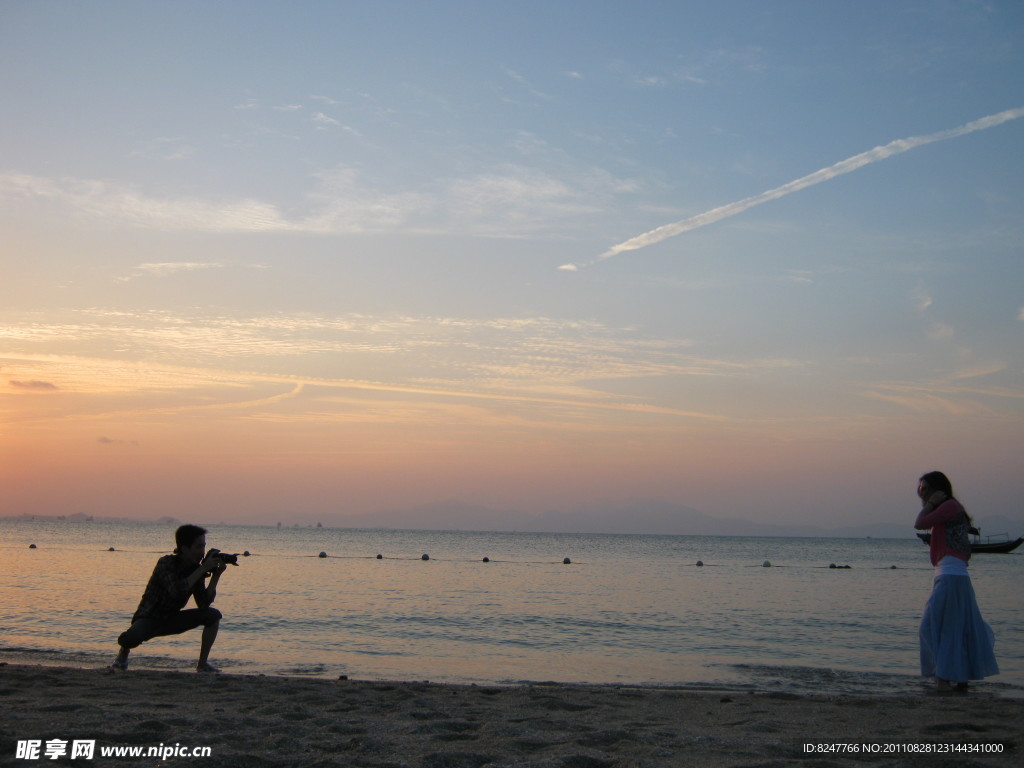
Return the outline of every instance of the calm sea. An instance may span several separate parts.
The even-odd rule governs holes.
[[[900,693],[918,689],[917,624],[933,578],[925,546],[916,540],[591,535],[362,530],[211,525],[207,543],[228,552],[251,552],[223,576],[216,605],[225,615],[212,660],[228,672],[450,682],[503,683],[530,681],[701,686],[760,690]],[[0,521],[0,661],[101,667],[113,659],[116,636],[126,628],[157,557],[173,548],[173,526],[137,523]],[[1007,696],[1024,696],[1024,556],[975,555],[970,569],[982,612],[995,631],[1001,674],[978,687]],[[150,641],[132,654],[136,668],[188,669],[198,650],[199,632]]]

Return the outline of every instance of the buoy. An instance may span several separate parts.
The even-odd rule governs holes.
[[[327,558],[328,556],[326,552],[322,551],[319,554],[319,558]]]
[[[831,563],[829,566],[830,569],[836,569],[837,567],[835,563]]]
[[[30,544],[29,547],[31,549],[36,549],[37,547],[34,543],[32,544]]]
[[[699,560],[698,560],[695,565],[698,567],[703,567],[704,565],[703,561]]]
[[[421,557],[421,560],[426,561],[428,561],[430,558],[428,554],[424,553]]]
[[[571,560],[569,557],[565,557],[563,560],[563,564],[567,564],[565,565],[571,564]]]
[[[383,555],[379,553],[376,555],[376,559],[381,560],[383,559]]]
[[[489,557],[485,556],[484,556],[482,560],[482,562],[486,563],[490,562]]]
[[[770,561],[766,560],[765,560],[761,566],[766,568],[771,567],[771,565]]]
[[[247,550],[243,552],[243,556],[246,557],[247,557],[251,556],[249,551]]]
[[[114,547],[112,546],[110,547],[109,547],[107,551],[112,552],[116,551]]]

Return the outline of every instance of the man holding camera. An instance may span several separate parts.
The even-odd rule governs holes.
[[[196,525],[181,525],[175,533],[176,547],[175,554],[161,557],[157,563],[133,618],[130,628],[118,637],[120,651],[111,666],[112,670],[126,670],[130,650],[153,637],[178,634],[203,625],[200,653],[196,669],[200,673],[215,674],[220,671],[208,663],[208,656],[217,635],[222,614],[211,606],[216,596],[216,586],[227,565],[216,548],[206,552],[206,530]],[[194,597],[197,608],[183,610],[190,597]],[[208,585],[205,579],[212,574]]]

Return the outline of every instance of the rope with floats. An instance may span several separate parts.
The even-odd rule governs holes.
[[[427,552],[418,557],[386,556],[381,553],[374,555],[331,555],[321,550],[317,555],[310,555],[275,553],[255,555],[261,557],[270,557],[304,559],[343,559],[364,560],[368,559],[402,561],[429,561],[433,559]],[[738,567],[781,568],[803,568],[837,570],[852,570],[853,566],[846,564],[840,565],[833,562],[826,566],[802,566],[776,565],[765,559],[760,565],[745,564]],[[557,564],[553,561],[533,561],[493,559],[485,555],[478,562],[484,563],[521,564],[533,564],[542,565]],[[155,554],[166,554],[162,551],[116,549],[112,545],[105,551],[112,552]],[[724,567],[720,564],[705,563],[702,559],[685,567]],[[896,565],[871,567],[872,570],[906,570]],[[561,564],[566,565],[575,564],[572,559],[567,556],[562,559]],[[245,557],[255,556],[248,549],[236,556]],[[27,547],[34,550],[39,548],[34,542]],[[451,560],[450,562],[466,562],[461,560]]]

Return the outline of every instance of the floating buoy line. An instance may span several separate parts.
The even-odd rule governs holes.
[[[368,559],[402,561],[429,561],[433,559],[427,552],[417,557],[399,556],[386,556],[380,553],[373,555],[332,555],[323,550],[315,555],[308,555],[276,553],[258,555],[247,550],[236,554],[240,557],[249,557],[253,556],[292,559],[345,559],[364,560]],[[555,561],[530,561],[493,559],[485,555],[479,562],[486,563],[525,564],[534,564],[538,565],[555,564]],[[110,546],[104,551],[131,554],[155,554],[160,555],[171,554],[165,550],[130,550],[120,549]],[[565,557],[560,563],[568,565],[573,563],[569,557]],[[30,543],[28,549],[38,549],[36,543]]]
[[[354,559],[358,560],[371,559],[382,560],[429,561],[433,559],[427,552],[418,557],[404,556],[386,556],[380,553],[373,555],[330,555],[324,550],[315,555],[285,554],[276,554],[258,555],[262,557],[337,559]],[[738,567],[779,568],[801,568],[839,570],[853,570],[853,565],[831,563],[826,566],[803,565],[799,566],[776,565],[765,559],[760,565],[742,565]],[[485,555],[479,562],[530,565],[542,565],[557,564],[553,561],[495,560]],[[106,552],[157,554],[168,554],[164,551],[132,550],[123,550],[110,546]],[[869,570],[925,570],[924,566],[907,568],[894,565],[888,566],[873,566]],[[706,563],[700,559],[690,565],[694,567],[723,567],[722,564]],[[566,565],[576,564],[567,556],[562,559],[561,564]],[[254,556],[248,549],[237,555],[243,557]],[[30,543],[28,549],[39,549],[35,543]]]
[[[331,559],[369,559],[403,561],[429,561],[436,560],[427,552],[418,557],[412,556],[386,556],[379,553],[373,556],[363,555],[330,555],[322,551],[317,557]],[[553,561],[533,561],[493,559],[488,556],[483,556],[478,562],[484,563],[525,564],[544,565],[557,563]],[[315,557],[310,555],[298,555],[274,554],[268,556],[272,557],[295,558],[304,558]],[[573,560],[566,556],[560,563],[566,565],[573,564]],[[461,560],[450,560],[446,562],[465,562]]]

